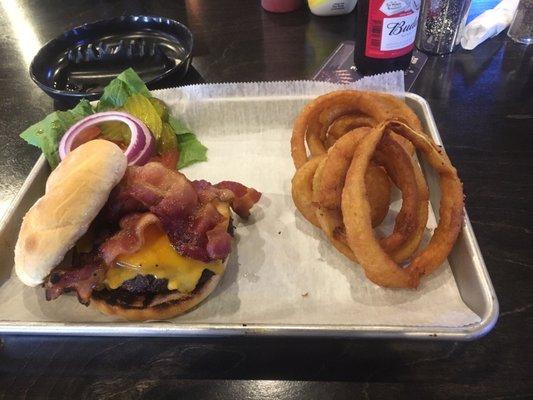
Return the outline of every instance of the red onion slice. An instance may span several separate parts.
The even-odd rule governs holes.
[[[92,126],[105,122],[112,121],[125,123],[131,131],[131,140],[125,152],[129,165],[143,165],[148,161],[155,152],[155,139],[149,130],[143,122],[127,113],[115,111],[110,111],[93,114],[79,121],[66,131],[59,144],[59,155],[62,161],[77,145],[83,144],[83,141],[79,143],[75,139],[81,139],[83,131]]]

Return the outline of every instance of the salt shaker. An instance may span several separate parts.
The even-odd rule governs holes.
[[[459,42],[463,32],[472,0],[423,0],[420,15],[417,35],[415,43],[418,48],[425,52],[433,54],[444,54],[451,53]]]

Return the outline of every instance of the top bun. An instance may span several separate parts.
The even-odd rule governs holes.
[[[31,286],[40,285],[49,274],[63,259],[65,255],[85,232],[106,202],[112,189],[123,178],[127,165],[127,160],[122,150],[112,142],[104,140],[92,140],[78,147],[69,154],[50,175],[47,181],[45,193],[30,209],[24,217],[15,250],[15,270],[20,280],[25,284]]]

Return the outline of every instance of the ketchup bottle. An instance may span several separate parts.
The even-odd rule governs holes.
[[[357,68],[363,75],[374,74],[397,70],[405,70],[410,63],[418,22],[421,0],[358,0],[357,9],[356,43],[354,61]]]

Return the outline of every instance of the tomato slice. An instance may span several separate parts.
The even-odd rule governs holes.
[[[154,161],[159,162],[169,169],[176,169],[179,159],[179,151],[176,147],[172,150],[168,150],[161,154],[156,156],[152,157],[150,161]]]

